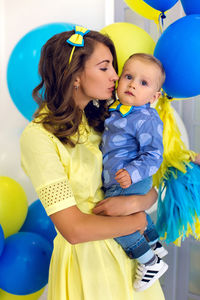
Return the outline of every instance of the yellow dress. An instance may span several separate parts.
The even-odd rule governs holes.
[[[79,128],[81,135],[81,142],[73,148],[63,144],[53,135],[44,129],[41,124],[35,124],[31,122],[25,129],[21,137],[21,155],[22,167],[30,178],[46,210],[48,215],[76,204],[82,212],[89,213],[97,202],[103,199],[103,195],[101,188],[102,157],[99,147],[101,136],[88,126],[85,116],[83,120]],[[133,283],[135,268],[135,261],[128,258],[120,246],[112,239],[71,245],[58,233],[54,241],[54,248],[50,266],[48,288],[48,300],[148,300],[163,300],[164,298],[162,290],[158,281],[154,285],[143,292],[135,292],[133,289]]]

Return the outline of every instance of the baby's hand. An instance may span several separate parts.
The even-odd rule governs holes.
[[[125,169],[121,169],[117,171],[115,175],[115,178],[118,183],[119,183],[121,188],[128,188],[132,183],[131,177],[130,176],[128,172],[129,171],[123,170]]]
[[[197,155],[194,160],[193,162],[196,164],[200,165],[200,153],[198,154]]]

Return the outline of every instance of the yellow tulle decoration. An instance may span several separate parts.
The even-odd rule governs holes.
[[[187,237],[191,235],[194,236],[198,241],[200,238],[200,222],[198,218],[196,216],[195,227],[195,235],[194,235],[192,230],[191,227],[188,229],[187,233]]]
[[[174,116],[174,111],[171,105],[171,101],[174,99],[170,99],[165,93],[158,101],[156,107],[155,107],[160,117],[163,122],[163,147],[164,145],[163,161],[157,173],[153,177],[153,185],[158,188],[163,185],[163,179],[168,180],[170,174],[177,178],[177,173],[175,169],[179,170],[181,172],[186,173],[190,162],[195,159],[196,154],[192,151],[187,149],[184,143],[181,139],[181,134],[178,127],[176,120]],[[193,235],[196,239],[200,239],[200,221],[197,215],[195,218],[193,231],[189,224],[186,235],[187,237]],[[176,246],[181,246],[181,242],[183,237],[180,232],[180,236],[173,242]],[[167,232],[163,238],[166,239]]]
[[[186,167],[191,160],[195,158],[195,153],[192,151],[187,149],[184,143],[181,139],[181,134],[178,127],[176,122],[171,104],[172,99],[169,99],[165,93],[164,95],[160,97],[157,103],[156,107],[155,107],[160,117],[163,122],[163,144],[164,146],[163,161],[157,173],[153,177],[153,185],[158,188],[160,183],[161,183],[163,178],[167,178],[169,171],[168,167],[173,167],[179,170],[184,173],[186,172]],[[176,174],[173,175],[176,176]]]

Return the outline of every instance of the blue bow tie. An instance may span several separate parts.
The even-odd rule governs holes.
[[[134,110],[139,110],[143,109],[148,108],[150,107],[150,103],[147,103],[143,105],[139,106],[135,106],[131,105],[133,106],[125,105],[121,104],[119,100],[116,100],[114,103],[109,106],[109,111],[119,111],[122,117],[124,117],[131,113]]]
[[[109,111],[113,111],[118,110],[122,116],[123,117],[128,116],[126,115],[130,114],[133,109],[133,106],[130,106],[121,104],[119,100],[117,100],[109,107]]]

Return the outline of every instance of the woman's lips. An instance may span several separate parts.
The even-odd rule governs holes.
[[[114,88],[114,86],[109,88],[110,91],[114,91],[115,86]]]

